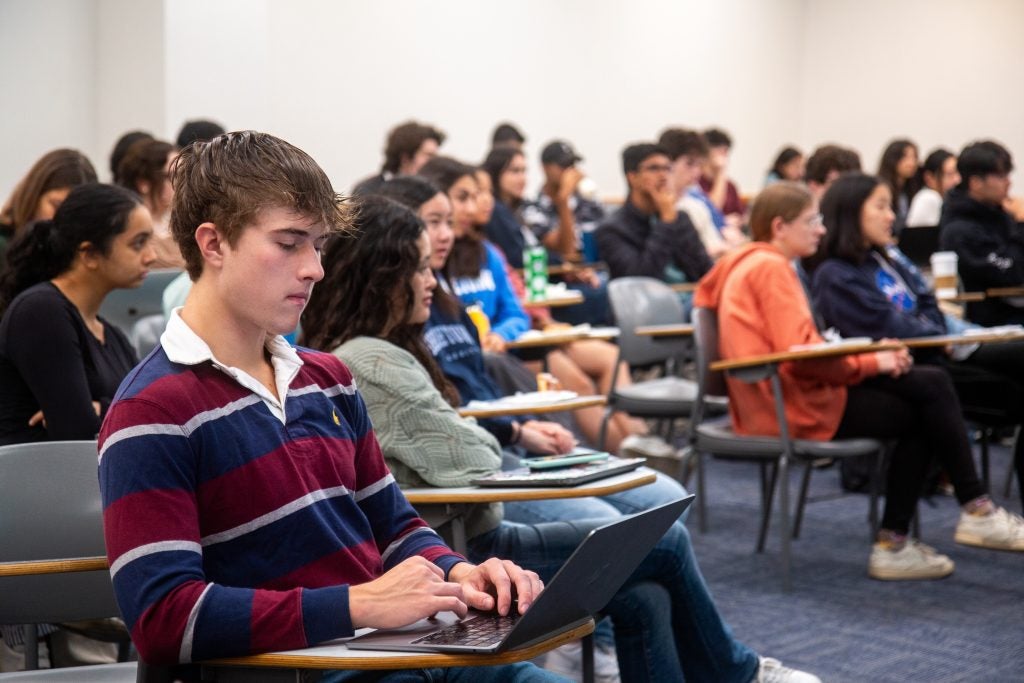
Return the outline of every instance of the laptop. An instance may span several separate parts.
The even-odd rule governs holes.
[[[582,625],[605,606],[673,523],[691,503],[694,495],[642,512],[615,520],[590,532],[548,584],[525,614],[503,617],[471,609],[465,619],[460,620],[450,611],[399,629],[377,630],[347,641],[347,648],[373,650],[493,653],[530,646]]]
[[[600,461],[573,465],[552,469],[540,470],[523,467],[499,472],[473,480],[472,484],[483,487],[570,487],[635,470],[646,462],[646,458],[621,458],[610,456]]]

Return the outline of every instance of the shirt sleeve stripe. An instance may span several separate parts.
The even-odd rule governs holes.
[[[415,529],[390,544],[381,555],[381,562],[386,565],[389,556],[396,552],[409,540],[421,534],[429,534],[440,538],[436,532],[428,527],[423,526]]]
[[[175,540],[171,541],[164,541],[147,544],[136,547],[122,554],[111,564],[110,570],[112,580],[122,568],[131,562],[146,556],[162,552],[187,551],[202,555],[202,548],[198,543],[182,540]]]
[[[339,395],[355,395],[357,392],[355,381],[347,385],[342,384],[338,384],[328,388],[323,389],[323,393],[329,397],[333,397]]]
[[[179,657],[179,662],[187,662],[191,661],[195,629],[196,624],[199,612],[206,596],[214,585],[212,583],[207,585],[195,603],[190,613],[186,623],[186,627],[183,635]]]
[[[109,448],[124,440],[141,436],[152,435],[174,435],[186,437],[180,425],[172,424],[144,424],[125,428],[117,431],[110,435],[104,442],[98,453],[98,459],[101,464],[104,455]]]
[[[332,498],[350,495],[350,490],[344,485],[313,491],[278,508],[233,528],[203,537],[201,541],[202,546],[209,546],[232,540],[271,524],[318,502]]]
[[[359,490],[354,493],[354,498],[356,502],[362,501],[364,499],[370,497],[396,483],[395,482],[393,475],[389,473],[387,475],[376,482]]]

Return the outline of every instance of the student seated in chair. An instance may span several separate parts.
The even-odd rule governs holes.
[[[457,415],[458,394],[431,356],[422,336],[438,286],[431,267],[432,249],[427,228],[409,209],[383,197],[367,197],[360,206],[352,239],[334,238],[324,249],[325,282],[314,291],[302,328],[311,346],[331,351],[349,364],[366,398],[368,411],[379,430],[382,450],[398,482],[408,486],[464,486],[501,468],[502,454],[497,440],[472,419]],[[776,660],[761,658],[735,638],[722,619],[698,569],[686,528],[676,522],[604,609],[614,622],[616,648],[623,681],[782,681],[812,683],[816,677],[784,667]],[[548,523],[520,524],[506,522],[501,503],[477,507],[466,521],[469,557],[486,557],[498,550],[547,578],[552,576],[591,529],[608,522],[608,517],[584,519],[572,517]]]
[[[947,469],[961,507],[955,541],[968,545],[1024,551],[1024,526],[1017,517],[994,507],[976,473],[958,399],[947,372],[933,366],[915,366],[909,352],[905,348],[834,358],[783,363],[779,373],[790,432],[794,438],[821,440],[867,437],[894,441],[885,490],[885,509],[868,564],[869,577],[881,580],[937,579],[953,573],[954,565],[951,559],[907,535],[929,466],[936,459]],[[806,187],[782,181],[765,189],[755,200],[750,216],[754,242],[722,258],[701,282],[695,296],[695,305],[716,310],[720,332],[719,354],[724,360],[789,351],[793,346],[822,343],[792,261],[814,255],[825,232],[817,202]],[[730,412],[735,430],[740,434],[776,436],[780,433],[773,396],[767,380],[752,384],[728,377]],[[892,221],[888,194],[882,193],[864,212],[878,230]]]
[[[535,574],[493,557],[475,566],[448,548],[408,504],[385,465],[362,400],[346,367],[333,356],[290,347],[280,335],[294,329],[315,283],[323,277],[319,253],[329,234],[348,225],[349,211],[320,168],[306,153],[270,135],[248,131],[228,134],[184,149],[176,165],[172,229],[195,283],[183,307],[174,311],[159,348],[123,382],[101,430],[99,449],[106,543],[117,601],[144,662],[166,664],[303,647],[352,634],[359,627],[399,627],[447,609],[463,615],[469,606],[509,614],[514,590],[520,612],[527,610],[543,586]],[[528,663],[464,674],[465,679],[537,680],[548,676]],[[346,671],[325,680],[348,680]]]

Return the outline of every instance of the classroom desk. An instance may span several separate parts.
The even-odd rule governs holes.
[[[989,297],[1024,297],[1024,286],[1019,286],[1015,287],[1010,287],[990,288],[986,290],[985,295]]]
[[[679,323],[675,324],[667,324],[639,326],[635,328],[634,333],[639,336],[660,337],[671,337],[692,336],[694,330],[694,326],[690,324]]]
[[[961,335],[942,335],[901,339],[900,342],[909,349],[942,347],[952,345],[959,345],[1006,342],[1024,340],[1024,331],[1015,333],[1001,333]]]
[[[669,285],[672,290],[678,293],[689,293],[695,291],[698,283],[687,282],[682,283],[674,283]]]
[[[548,275],[563,275],[586,269],[599,270],[607,270],[607,264],[599,261],[597,262],[571,262],[559,264],[552,264],[548,265],[547,270]],[[514,271],[521,276],[525,275],[525,268],[518,268]]]
[[[492,403],[493,407],[474,408],[462,407],[458,408],[459,415],[463,417],[471,417],[484,418],[539,414],[569,411],[596,406],[604,406],[607,402],[607,396],[589,395],[555,402],[526,405],[513,405],[499,401],[481,403]]]
[[[964,303],[976,302],[983,301],[986,297],[986,292],[962,292],[950,297],[937,297],[937,300],[941,302]]]
[[[0,563],[0,577],[25,576],[106,570],[110,567],[105,556],[55,560],[13,561]]]
[[[273,652],[252,656],[211,660],[202,664],[203,677],[226,683],[301,683],[304,670],[387,670],[500,665],[528,660],[564,644],[588,636],[593,632],[594,625],[592,621],[557,635],[539,644],[496,654],[449,654],[422,652],[404,652],[361,650],[349,650],[342,639],[299,650]],[[360,629],[356,634],[361,635],[370,629]]]
[[[571,329],[557,330],[529,335],[506,343],[506,349],[521,349],[562,346],[576,341],[587,340],[610,340],[619,336],[619,329],[614,327],[596,327],[587,331],[575,331]]]
[[[656,472],[645,467],[641,467],[636,470],[570,487],[454,487],[444,488],[430,487],[402,489],[406,498],[432,527],[451,522],[452,528],[452,548],[465,554],[466,546],[464,515],[470,506],[485,503],[559,499],[604,496],[653,483],[656,479]]]
[[[904,348],[902,342],[865,342],[854,344],[822,344],[813,348],[796,350],[732,359],[715,361],[709,365],[712,371],[732,371],[785,362],[818,359]]]
[[[528,299],[523,299],[519,302],[523,308],[549,307],[550,308],[571,306],[579,304],[583,302],[584,298],[583,294],[576,290],[566,290],[566,294],[555,297],[547,297],[532,300]]]

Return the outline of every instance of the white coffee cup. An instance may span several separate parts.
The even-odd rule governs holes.
[[[937,298],[950,298],[956,296],[958,292],[958,258],[956,252],[948,251],[934,252],[930,258],[931,267]]]

